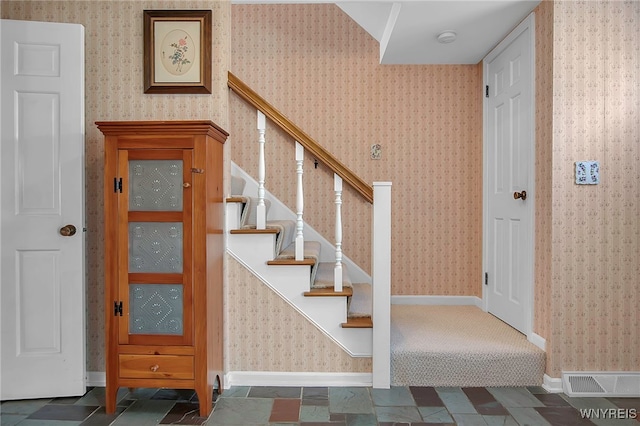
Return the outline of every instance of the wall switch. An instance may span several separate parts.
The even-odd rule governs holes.
[[[599,184],[599,161],[579,161],[575,163],[576,184]]]

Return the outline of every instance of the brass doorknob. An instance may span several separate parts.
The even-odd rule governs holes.
[[[70,224],[62,227],[59,231],[60,235],[67,237],[75,235],[77,230],[75,226]]]
[[[526,190],[525,192],[524,190],[521,192],[514,192],[514,199],[522,199],[523,201],[526,200],[527,196]]]

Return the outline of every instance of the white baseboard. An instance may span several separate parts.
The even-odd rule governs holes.
[[[537,334],[532,332],[529,336],[527,336],[528,341],[530,342],[544,351],[546,351],[546,341],[544,338]]]
[[[86,371],[86,386],[97,387],[102,387],[106,386],[106,372]]]
[[[226,390],[232,386],[315,386],[368,387],[372,386],[372,373],[336,373],[314,372],[274,372],[252,371],[232,371],[225,375],[224,385]]]
[[[412,296],[398,295],[391,295],[391,304],[402,305],[448,305],[452,306],[457,305],[468,305],[475,306],[482,309],[482,299],[476,296],[436,296],[430,295],[422,296],[410,295]]]
[[[563,391],[562,378],[553,378],[544,373],[543,379],[543,383],[542,387],[549,393],[562,393]]]

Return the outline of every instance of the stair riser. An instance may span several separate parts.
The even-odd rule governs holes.
[[[226,230],[239,229],[240,227],[240,219],[241,215],[242,203],[235,202],[231,203],[227,203],[226,214]]]

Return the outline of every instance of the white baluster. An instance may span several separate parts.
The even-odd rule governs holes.
[[[266,170],[265,161],[265,155],[264,151],[265,143],[266,117],[262,112],[257,111],[257,127],[259,134],[259,152],[258,185],[258,202],[256,216],[256,229],[266,229],[266,208],[264,200],[265,196],[265,168]]]
[[[296,204],[297,212],[296,228],[295,251],[295,260],[300,261],[304,259],[304,241],[303,230],[304,226],[303,219],[304,197],[303,190],[303,170],[304,148],[300,143],[296,141],[296,152],[295,150],[297,181],[297,200]]]
[[[335,174],[334,175],[334,188],[335,194],[336,216],[335,230],[336,248],[336,261],[334,269],[334,291],[339,292],[343,291],[342,284],[342,251],[341,247],[342,243],[342,228],[341,207],[342,201],[341,197],[342,193],[342,178]]]

